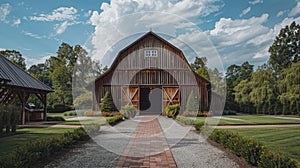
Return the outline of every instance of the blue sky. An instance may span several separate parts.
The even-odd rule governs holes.
[[[151,28],[156,32],[171,35],[175,39],[188,44],[201,56],[212,57],[211,46],[202,45],[204,34],[209,40],[220,56],[225,68],[233,63],[240,64],[246,60],[255,65],[260,65],[268,59],[268,48],[282,27],[295,21],[300,24],[300,2],[296,0],[242,0],[238,1],[228,0],[146,0],[100,1],[92,0],[86,1],[72,0],[45,0],[41,1],[35,0],[0,0],[0,50],[13,49],[20,51],[26,59],[27,66],[43,62],[50,56],[55,54],[59,46],[63,42],[73,45],[79,44],[85,47],[93,57],[100,59],[104,57],[104,53],[111,49],[110,47],[119,41],[135,33],[146,32]],[[157,13],[139,13],[152,11]],[[109,61],[103,63],[109,65]],[[175,45],[181,46],[174,41]],[[192,61],[192,57],[187,58]],[[138,13],[137,15],[127,16]],[[190,23],[196,24],[191,26]]]

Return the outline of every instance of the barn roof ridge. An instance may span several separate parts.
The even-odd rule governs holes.
[[[29,74],[24,70],[19,67],[0,54],[0,79],[7,81],[5,85],[9,86],[18,87],[29,89],[42,91],[49,92],[53,92],[54,90],[50,87],[45,84],[39,80],[35,78]]]
[[[171,47],[181,53],[184,60],[188,65],[191,68],[191,67],[183,53],[182,50],[181,50],[166,40],[155,33],[151,30],[150,31],[146,33],[133,42],[129,45],[127,46],[119,52],[118,53],[116,57],[112,63],[109,69],[101,75],[94,80],[97,81],[108,74],[112,69],[117,62],[122,53],[139,42],[140,41],[150,35],[152,35],[163,42],[167,44]],[[209,83],[211,82],[209,81],[203,77],[198,74],[197,74],[191,69],[193,71],[195,75],[201,78]]]

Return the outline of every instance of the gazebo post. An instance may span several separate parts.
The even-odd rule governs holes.
[[[46,121],[47,119],[47,93],[36,93],[36,95],[42,103],[43,105],[43,107],[42,120]]]
[[[43,100],[44,98],[43,103],[44,108],[43,106],[44,109],[43,110],[43,120],[46,121],[47,121],[47,94],[43,94]]]
[[[24,92],[18,92],[19,98],[21,102],[21,124],[24,125],[25,123],[25,117],[26,119],[25,112],[25,97]]]

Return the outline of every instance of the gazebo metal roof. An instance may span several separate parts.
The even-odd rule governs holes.
[[[35,91],[53,92],[54,90],[50,87],[33,77],[25,71],[10,61],[2,55],[0,55],[0,79],[1,79],[7,82],[6,83],[5,85],[14,87],[18,87],[26,89],[37,90]]]

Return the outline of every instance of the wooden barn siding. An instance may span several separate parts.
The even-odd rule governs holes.
[[[114,94],[121,93],[121,85],[156,85],[169,86],[180,85],[181,100],[186,102],[191,90],[195,90],[190,86],[196,86],[194,74],[190,70],[188,64],[184,60],[182,53],[150,36],[146,38],[139,43],[121,53],[115,65],[106,76],[96,81],[95,89],[97,102],[100,102],[106,91],[110,91],[110,86]],[[197,81],[199,88],[198,97],[201,110],[207,110],[209,102],[208,99],[207,82],[198,78]],[[175,81],[167,72],[161,71],[149,71],[149,73],[137,74],[137,72],[143,69],[155,69],[153,68],[163,69],[168,71],[179,81]],[[157,57],[145,57],[145,49],[157,49]],[[121,103],[121,94],[117,95],[112,96],[118,98],[117,105],[118,107]]]

